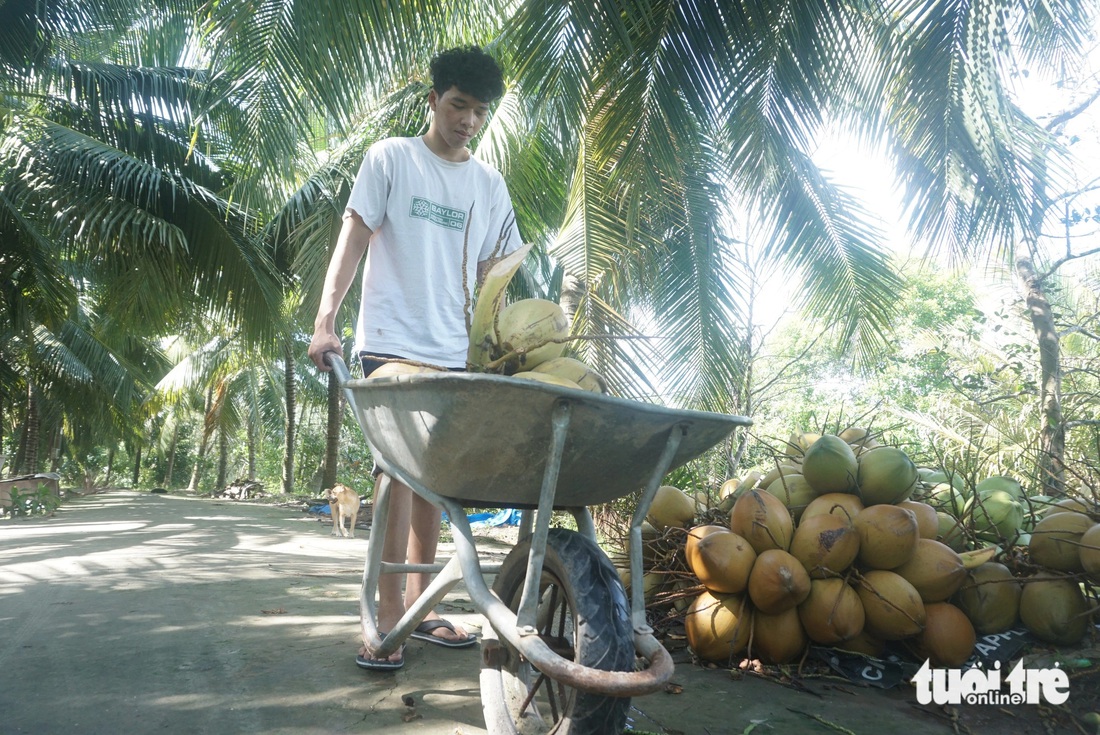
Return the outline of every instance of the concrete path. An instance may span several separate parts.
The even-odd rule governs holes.
[[[294,509],[190,497],[117,491],[68,501],[53,517],[0,521],[0,733],[115,735],[122,733],[404,733],[458,735],[484,733],[478,684],[479,649],[448,650],[415,641],[407,646],[405,668],[391,675],[360,671],[353,663],[358,641],[357,599],[367,538],[333,539],[328,524]],[[947,722],[912,707],[911,698],[843,687],[824,693],[797,692],[772,682],[693,666],[681,654],[673,690],[634,699],[631,717],[636,730],[657,733],[829,732],[829,722],[855,732],[950,732]],[[483,623],[459,585],[445,601],[441,612],[477,633]],[[482,553],[503,556],[503,548],[485,543]]]

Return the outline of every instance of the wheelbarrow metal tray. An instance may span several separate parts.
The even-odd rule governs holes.
[[[557,483],[555,507],[576,507],[604,503],[639,490],[647,483],[670,432],[681,427],[685,432],[669,470],[682,465],[726,438],[736,427],[752,424],[747,418],[706,412],[676,409],[530,380],[485,374],[440,372],[348,381],[368,445],[397,471],[434,492],[468,506],[533,507],[538,501],[552,433],[551,418],[559,400],[569,403],[571,416]]]

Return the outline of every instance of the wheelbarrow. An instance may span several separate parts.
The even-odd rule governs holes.
[[[459,581],[463,581],[473,604],[489,625],[483,630],[480,685],[485,724],[490,734],[537,733],[621,733],[631,698],[662,689],[673,673],[673,661],[647,624],[642,585],[633,583],[629,599],[616,569],[599,546],[589,508],[641,491],[629,532],[630,576],[643,580],[641,526],[665,474],[727,438],[736,427],[752,425],[745,417],[669,408],[546,383],[489,374],[444,372],[352,380],[343,359],[331,352],[328,356],[382,474],[377,486],[360,598],[363,642],[380,658],[396,652],[417,626]],[[381,562],[389,504],[389,478],[397,479],[447,513],[453,528],[455,556],[432,566]],[[481,564],[465,508],[514,508],[523,510],[519,541],[500,565]],[[376,594],[380,573],[430,572],[435,575],[422,596],[384,637],[378,632]],[[569,512],[578,530],[550,527],[555,509]],[[496,574],[492,589],[486,583],[487,574]]]

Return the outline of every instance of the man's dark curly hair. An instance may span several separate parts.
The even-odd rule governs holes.
[[[494,59],[478,46],[465,46],[443,51],[433,58],[430,64],[430,71],[433,87],[438,95],[442,95],[453,86],[463,93],[473,96],[483,102],[491,102],[503,95],[504,85],[501,70]]]

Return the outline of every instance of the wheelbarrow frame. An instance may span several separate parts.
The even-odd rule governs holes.
[[[558,655],[538,637],[534,618],[553,509],[570,511],[581,534],[596,542],[596,529],[587,506],[642,489],[629,532],[631,579],[643,579],[641,525],[666,473],[726,438],[736,427],[752,425],[748,418],[704,412],[672,409],[534,381],[485,374],[425,373],[354,381],[341,357],[329,352],[329,360],[355,414],[372,455],[383,473],[376,486],[373,515],[360,596],[361,627],[364,640],[376,657],[383,658],[397,651],[418,625],[459,581],[464,581],[471,600],[490,625],[483,633],[483,655],[491,656],[498,634],[547,677],[575,688],[615,697],[638,696],[660,690],[673,674],[673,661],[647,624],[642,584],[631,585],[630,604],[635,651],[649,664],[641,671],[611,672],[587,667]],[[515,389],[539,406],[535,415],[549,407],[550,416],[532,422],[532,430],[549,445],[543,468],[516,468],[530,484],[533,472],[541,475],[537,494],[509,489],[489,478],[473,489],[459,478],[451,487],[452,468],[435,479],[448,485],[441,494],[422,481],[433,465],[431,457],[421,466],[417,458],[437,434],[452,447],[462,436],[438,417],[453,409],[462,412],[461,400],[478,401],[485,394],[506,391],[515,404]],[[642,482],[632,486],[631,471],[619,486],[607,477],[595,493],[561,493],[559,488],[567,446],[575,456],[581,447],[569,444],[570,428],[579,414],[587,426],[609,414],[614,422],[621,413],[633,425],[656,421],[657,429],[643,425],[641,432],[657,435],[634,452],[661,448]],[[389,564],[381,560],[389,509],[390,478],[396,479],[448,514],[454,534],[455,555],[444,564]],[[483,575],[499,571],[499,565],[482,565],[462,502],[524,508],[521,532],[531,536],[526,578],[516,613],[489,589]],[[423,594],[384,637],[378,631],[376,593],[381,573],[433,572],[435,576]],[[565,471],[575,486],[584,467],[565,462]],[[404,401],[415,409],[391,408]]]

